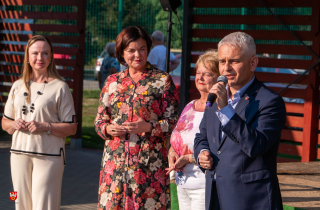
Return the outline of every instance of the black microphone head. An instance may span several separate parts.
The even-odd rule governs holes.
[[[217,82],[221,82],[220,81],[224,82],[225,86],[228,82],[228,80],[226,76],[222,75],[218,77]]]

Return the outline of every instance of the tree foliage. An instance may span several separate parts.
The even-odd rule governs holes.
[[[103,50],[107,42],[115,41],[118,34],[119,0],[87,0],[86,29],[86,65],[93,65],[97,57]],[[134,25],[142,26],[150,35],[156,30],[162,31],[166,37],[167,30],[168,12],[163,11],[159,0],[123,0],[121,30],[126,27]],[[182,28],[179,24],[177,17],[174,14],[171,21],[175,23],[172,28],[171,45],[172,48],[181,48],[181,32]],[[178,14],[181,21],[182,21],[182,6],[180,6],[178,10]]]

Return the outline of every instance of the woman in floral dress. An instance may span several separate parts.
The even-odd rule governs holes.
[[[121,64],[127,63],[128,69],[109,76],[106,81],[100,96],[100,103],[95,121],[95,127],[98,134],[105,140],[105,144],[100,173],[98,210],[121,209],[129,210],[134,209],[170,209],[170,187],[169,178],[164,171],[167,166],[167,153],[166,140],[171,133],[177,121],[178,107],[178,97],[175,86],[169,74],[154,68],[146,61],[151,45],[151,39],[141,27],[133,26],[124,29],[118,36],[116,42],[116,56]]]

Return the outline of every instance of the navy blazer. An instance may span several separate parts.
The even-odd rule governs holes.
[[[206,209],[210,207],[212,184],[214,180],[214,171],[216,174],[216,182],[217,192],[221,210],[276,210],[283,209],[279,185],[277,175],[277,163],[276,161],[281,133],[286,121],[286,111],[283,99],[276,93],[259,81],[256,78],[240,99],[235,109],[235,114],[225,126],[221,128],[221,123],[215,112],[219,109],[215,102],[212,107],[205,110],[204,116],[200,125],[200,133],[197,133],[194,144],[194,154],[196,161],[201,150],[205,149],[209,150],[214,161],[212,169],[206,170],[200,167],[205,172],[206,180],[206,195],[205,197]],[[219,141],[220,128],[224,133],[224,137]]]

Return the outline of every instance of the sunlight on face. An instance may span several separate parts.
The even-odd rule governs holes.
[[[217,81],[217,74],[213,73],[210,69],[205,67],[201,64],[200,63],[196,71],[195,83],[197,88],[199,91],[208,92]],[[205,65],[207,66],[206,63]]]
[[[219,70],[221,75],[225,75],[228,79],[228,86],[236,90],[238,90],[242,87],[252,79],[254,75],[254,70],[256,66],[253,62],[254,57],[249,56],[240,50],[240,48],[225,44],[220,47],[218,51],[219,63]]]
[[[42,71],[47,71],[47,67],[48,67],[51,61],[52,57],[51,49],[49,44],[47,42],[43,41],[37,41],[31,45],[28,50],[28,61],[33,70],[33,71],[44,72]]]
[[[131,42],[128,47],[124,50],[123,55],[124,60],[125,60],[129,67],[130,68],[136,70],[143,71],[146,65],[148,53],[146,41],[144,39],[140,38],[135,41]]]

